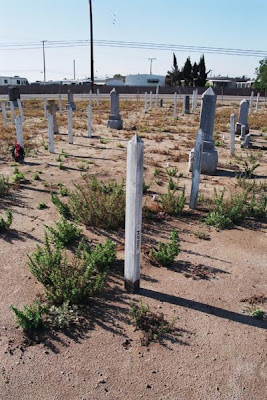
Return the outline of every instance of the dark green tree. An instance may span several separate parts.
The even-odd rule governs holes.
[[[198,86],[205,86],[207,80],[207,76],[209,72],[206,72],[206,68],[204,55],[203,54],[200,58],[199,67],[199,73]]]
[[[184,81],[186,86],[191,86],[192,84],[192,66],[191,61],[189,56],[186,60],[186,61],[182,70],[183,78]]]
[[[193,86],[197,86],[199,78],[199,65],[195,62],[193,65],[192,70]]]
[[[181,83],[181,73],[179,70],[178,66],[177,59],[174,53],[173,54],[173,63],[172,70],[167,72],[166,79],[166,84],[170,86],[179,86]]]
[[[266,58],[262,60],[258,63],[260,64],[258,68],[256,68],[256,71],[255,71],[257,75],[256,80],[254,84],[254,87],[258,90],[266,90],[267,88],[267,58]]]

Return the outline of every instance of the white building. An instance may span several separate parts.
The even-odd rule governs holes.
[[[125,85],[128,86],[154,86],[165,86],[165,76],[150,74],[137,74],[135,75],[127,75],[125,79]]]
[[[17,76],[12,77],[4,76],[0,76],[0,86],[5,86],[12,85],[16,86],[27,85],[29,84],[28,80],[25,78],[24,78]]]

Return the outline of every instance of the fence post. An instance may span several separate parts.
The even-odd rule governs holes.
[[[53,119],[53,115],[49,114],[48,115],[48,131],[49,147],[49,151],[50,153],[54,153],[54,128]]]

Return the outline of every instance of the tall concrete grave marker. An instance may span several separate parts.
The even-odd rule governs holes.
[[[259,108],[260,94],[260,92],[257,93],[256,106],[256,112],[258,112]]]
[[[147,113],[147,92],[145,92],[144,101],[144,113]]]
[[[173,111],[174,109],[173,116],[175,120],[177,117],[177,92],[175,92],[174,95],[174,107]]]
[[[184,97],[183,108],[183,114],[190,114],[190,97],[189,95],[185,95]]]
[[[7,125],[7,117],[5,104],[2,100],[1,105],[2,115],[3,121],[3,125]]]
[[[73,122],[72,113],[72,109],[70,106],[67,111],[68,115],[68,136],[69,144],[73,144]]]
[[[241,134],[241,126],[244,125],[246,126],[246,134],[249,133],[248,118],[249,108],[249,104],[248,100],[245,99],[240,102],[240,104],[239,115],[237,124],[236,125],[236,134],[242,135]]]
[[[216,108],[216,95],[211,87],[204,92],[202,96],[202,100],[200,118],[200,128],[203,132],[204,136],[203,146],[203,150],[201,162],[201,172],[207,174],[214,174],[216,171],[218,163],[218,153],[214,146],[215,143],[213,137],[214,123]],[[193,165],[194,153],[194,149],[190,152],[189,165],[189,171],[192,171]]]
[[[20,115],[21,116],[22,124],[24,121],[24,116],[22,104],[20,99],[17,99],[18,106]]]
[[[235,115],[233,112],[230,117],[230,156],[234,156],[235,152]]]
[[[23,138],[23,134],[22,119],[20,115],[19,114],[16,118],[16,140],[18,144],[22,147],[24,147]]]
[[[10,108],[11,122],[14,126],[15,122],[15,114],[14,105],[13,101],[11,101],[9,102]]]
[[[48,99],[44,98],[44,117],[46,120],[48,116],[47,109],[47,100]]]
[[[88,138],[91,138],[92,136],[92,103],[90,102],[87,108],[87,122],[88,134]]]
[[[48,120],[48,143],[49,151],[50,153],[54,153],[54,128],[53,119],[53,115],[50,114],[49,113],[47,118]]]
[[[68,91],[68,96],[67,109],[70,108],[74,111],[76,111],[76,106],[74,102],[74,98],[73,91],[72,93],[69,89]]]
[[[60,115],[62,115],[62,98],[60,93],[58,101],[58,106]]]
[[[254,104],[254,91],[252,91],[251,94],[249,106],[249,112],[251,112]]]
[[[110,93],[111,107],[111,109],[109,119],[107,125],[107,127],[119,130],[123,128],[123,122],[120,115],[119,102],[119,95],[114,87]]]
[[[150,102],[149,109],[151,112],[152,108],[152,91],[150,91]]]
[[[203,141],[204,137],[203,133],[201,129],[199,129],[196,139],[194,150],[194,158],[192,170],[192,182],[191,187],[190,202],[189,206],[191,209],[195,209],[197,204],[197,200],[199,187],[200,178],[201,166],[201,162],[203,147]]]
[[[53,116],[53,128],[54,134],[55,134],[59,133],[58,124],[57,126],[56,109],[56,105],[55,100],[48,100],[49,113]]]
[[[141,243],[142,206],[143,182],[143,167],[144,145],[142,139],[136,135],[128,142],[127,155],[127,170],[126,193],[126,211],[125,234],[125,265],[124,270],[125,286],[128,291],[133,292],[139,291],[140,283],[140,265]]]

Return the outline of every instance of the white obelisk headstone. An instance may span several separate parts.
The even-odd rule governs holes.
[[[73,112],[71,107],[69,107],[67,111],[68,117],[68,136],[69,144],[73,144],[73,119],[72,114]]]
[[[15,123],[15,114],[14,105],[13,101],[11,101],[9,102],[10,106],[11,122],[14,126]]]
[[[6,125],[7,125],[7,117],[5,103],[3,102],[1,102],[1,108],[2,112],[3,124]]]
[[[152,108],[152,91],[150,91],[150,102],[149,109],[151,112]]]
[[[235,154],[235,115],[233,112],[230,117],[230,156],[234,156]]]
[[[145,92],[144,101],[144,113],[147,113],[147,92]]]
[[[158,107],[158,103],[159,93],[159,85],[157,85],[156,90],[156,107]]]
[[[21,117],[22,123],[24,122],[24,116],[22,104],[20,99],[17,99],[18,106],[19,110],[19,113]]]
[[[62,114],[62,98],[60,93],[58,101],[59,112],[61,116]]]
[[[48,120],[48,131],[49,147],[49,151],[50,153],[54,153],[54,132],[53,119],[53,115],[50,114],[49,113],[47,118]]]
[[[140,265],[141,243],[142,206],[143,182],[143,165],[144,145],[142,139],[136,135],[128,142],[127,155],[127,170],[126,193],[126,211],[125,234],[125,266],[124,271],[125,285],[126,289],[132,292],[138,291],[140,284]]]
[[[192,170],[192,182],[191,187],[190,202],[189,206],[191,209],[195,209],[197,204],[197,199],[198,195],[200,178],[201,168],[201,161],[203,149],[203,143],[204,137],[203,133],[201,129],[199,129],[196,139],[194,150],[194,158]]]
[[[91,138],[92,136],[92,103],[90,102],[87,108],[87,118],[88,134],[88,138]]]
[[[22,123],[22,119],[20,115],[19,114],[16,118],[16,123],[15,121],[16,127],[16,140],[18,144],[22,147],[24,147],[23,140],[23,132]]]
[[[258,112],[259,108],[260,93],[260,92],[257,93],[256,106],[256,112]]]
[[[48,99],[44,98],[44,116],[46,120],[48,115],[47,110],[47,100]]]
[[[174,95],[174,109],[173,116],[175,120],[177,117],[177,92],[175,92]]]

